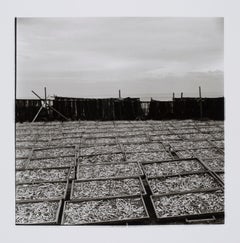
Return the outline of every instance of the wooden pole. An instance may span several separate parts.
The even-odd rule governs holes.
[[[199,86],[199,91],[200,105],[200,119],[202,119],[202,101],[201,90],[201,86]]]
[[[119,99],[121,99],[121,90],[119,88]]]
[[[174,103],[175,97],[175,93],[173,92],[172,105],[172,115],[174,112]]]
[[[183,92],[181,92],[181,100],[183,97]]]
[[[46,87],[44,87],[45,100],[46,103],[47,98]]]
[[[32,121],[32,124],[34,122],[43,108],[43,106],[41,106],[37,113]]]

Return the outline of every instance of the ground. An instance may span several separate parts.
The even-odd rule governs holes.
[[[147,120],[149,121],[91,121],[53,122],[16,123],[16,224],[62,224],[66,225],[85,224],[165,224],[188,223],[223,223],[224,201],[224,121],[205,121],[183,120],[159,121]]]

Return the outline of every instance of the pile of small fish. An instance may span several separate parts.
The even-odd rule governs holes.
[[[190,150],[190,153],[193,153],[195,157],[202,158],[200,159],[207,158],[218,158],[216,157],[222,158],[224,157],[223,153],[218,150],[219,149],[213,148],[207,148],[209,149],[205,148],[207,149],[200,149]]]
[[[151,140],[153,141],[157,141],[172,140],[178,140],[181,138],[177,135],[173,135],[171,134],[169,135],[156,135],[150,136]]]
[[[16,158],[18,158],[29,157],[31,153],[32,149],[22,148],[16,148]]]
[[[140,179],[136,178],[126,178],[124,179],[108,179],[104,180],[82,181],[75,181],[73,185],[71,199],[80,199],[110,197],[119,196],[140,195],[145,191],[142,187]]]
[[[181,176],[166,177],[160,178],[153,178],[148,180],[149,182],[150,187],[153,194],[165,194],[175,192],[182,192],[194,190],[206,189],[215,188],[219,188],[221,185],[209,174],[205,173],[203,174],[193,174]]]
[[[25,168],[28,169],[34,169],[47,168],[51,168],[66,167],[75,166],[75,156],[69,156],[67,157],[61,157],[49,158],[37,159],[33,159],[29,161],[25,164]]]
[[[142,166],[145,172],[146,176],[150,177],[165,176],[172,175],[176,175],[181,173],[190,172],[199,172],[204,170],[204,167],[196,160],[182,160],[178,161],[171,161],[167,162],[151,163],[143,164]]]
[[[224,150],[224,141],[222,140],[216,140],[211,142],[217,147]]]
[[[153,201],[158,218],[172,217],[188,215],[192,215],[209,213],[213,213],[220,212],[224,211],[224,194],[221,190],[220,192],[206,192],[194,193],[180,194],[156,197],[153,197]]]
[[[58,147],[54,148],[48,149],[43,149],[35,150],[33,151],[32,158],[42,158],[53,157],[64,156],[68,156],[75,155],[76,152],[75,147],[57,148]]]
[[[194,128],[187,128],[183,129],[177,129],[175,130],[174,128],[173,132],[177,134],[189,134],[198,133],[198,130]]]
[[[191,140],[209,140],[207,139],[212,140],[213,138],[214,137],[210,134],[192,133],[194,134],[183,134],[178,136],[181,136],[182,139]]]
[[[84,224],[114,221],[137,219],[146,218],[147,216],[143,203],[140,197],[138,198],[121,198],[101,200],[90,201],[74,202],[66,202],[65,209],[63,215],[63,224],[67,225],[70,224]]]
[[[170,131],[166,130],[156,130],[154,131],[150,131],[148,132],[149,136],[153,136],[164,135],[171,135]]]
[[[83,156],[94,155],[110,153],[116,153],[121,152],[120,146],[116,145],[104,145],[100,146],[96,146],[83,148],[80,148],[80,155]]]
[[[147,136],[130,136],[126,137],[119,137],[118,139],[119,143],[125,144],[132,143],[136,143],[149,142],[149,140]]]
[[[59,199],[64,198],[64,196],[66,192],[66,188],[67,182],[56,182],[54,183],[43,183],[29,184],[25,184],[17,185],[16,188],[16,200],[36,200],[55,199]]]
[[[25,168],[27,163],[28,163],[28,158],[16,158],[16,167],[17,171],[19,169],[24,169]]]
[[[136,137],[136,136],[140,136],[140,137],[145,135],[144,131],[132,131],[133,129],[131,127],[127,130],[129,131],[124,132],[120,132],[116,135],[119,137],[130,137],[131,139],[131,136]]]
[[[123,162],[125,159],[125,157],[123,153],[114,153],[110,154],[103,154],[99,155],[85,156],[80,156],[78,160],[78,164],[89,164],[106,163],[116,163]]]
[[[195,157],[193,153],[194,152],[192,152],[189,150],[184,150],[180,151],[176,151],[176,154],[179,158],[183,159],[190,158],[194,158]]]
[[[217,174],[224,183],[224,178],[225,176],[223,172],[218,172]]]
[[[213,137],[217,140],[224,140],[224,133],[222,132],[216,132],[218,133],[213,133]]]
[[[172,158],[171,154],[165,151],[157,151],[153,152],[147,152],[131,153],[127,153],[126,156],[126,160],[129,161],[145,162],[147,161],[151,162],[152,161],[162,161],[172,159]]]
[[[112,132],[108,130],[109,131],[104,132],[100,132],[92,134],[93,133],[85,133],[83,134],[83,138],[94,138],[92,139],[97,138],[114,138],[115,140],[116,133],[114,132]]]
[[[16,224],[47,224],[56,223],[58,214],[57,216],[59,206],[59,202],[37,202],[33,203],[17,203],[16,206]]]
[[[211,145],[208,141],[204,141],[205,140],[201,141],[184,141],[170,142],[170,144],[169,144],[175,151],[180,150],[196,149],[203,148],[207,148],[211,147]]]
[[[23,224],[50,223],[56,223],[60,201],[54,202],[63,198],[66,206],[63,215],[63,224],[83,224],[124,220],[130,220],[136,218],[142,219],[148,216],[142,197],[147,192],[149,195],[149,186],[145,188],[140,176],[144,176],[150,187],[155,208],[159,217],[167,217],[219,211],[223,211],[223,193],[207,193],[206,189],[216,190],[220,188],[224,190],[219,180],[206,171],[208,167],[224,181],[224,122],[220,121],[175,120],[167,121],[147,120],[149,121],[105,121],[40,122],[16,124],[16,223]],[[66,201],[68,197],[67,190],[71,188],[70,201]]]
[[[65,169],[42,169],[30,170],[16,171],[16,183],[30,183],[48,181],[63,181],[68,179],[69,171],[69,169],[67,168]]]
[[[110,164],[97,164],[93,166],[94,165],[86,165],[78,166],[77,171],[77,180],[86,179],[109,178],[114,177],[131,177],[138,176],[142,174],[142,172],[137,162],[129,162],[131,163],[127,163],[117,164],[118,163]]]
[[[210,169],[214,171],[220,170],[224,170],[224,159],[220,158],[213,158],[211,159],[203,159],[204,164],[206,164],[209,168]]]
[[[133,152],[135,153],[138,152],[150,152],[159,151],[163,151],[165,150],[163,144],[161,143],[142,143],[140,144],[133,144],[123,145],[124,149],[124,150],[126,153],[131,152],[129,153]]]
[[[105,145],[103,144],[108,145],[114,145],[116,144],[116,140],[113,136],[113,138],[87,138],[83,140],[82,145],[86,144],[84,145],[88,146],[86,145],[97,145],[95,144],[100,145],[102,144]]]

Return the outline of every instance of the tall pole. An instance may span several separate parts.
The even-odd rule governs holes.
[[[119,99],[121,99],[121,90],[119,88]]]
[[[200,117],[202,120],[202,101],[201,90],[201,86],[199,86],[199,91],[200,105]]]
[[[175,93],[173,91],[172,104],[172,115],[174,112],[174,103],[175,97]]]

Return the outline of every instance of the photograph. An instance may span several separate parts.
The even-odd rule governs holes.
[[[15,121],[15,226],[60,226],[112,226],[116,228],[128,226],[156,226],[171,225],[189,227],[193,225],[225,225],[225,140],[224,28],[225,17],[126,17],[15,17],[14,30],[15,44]]]

